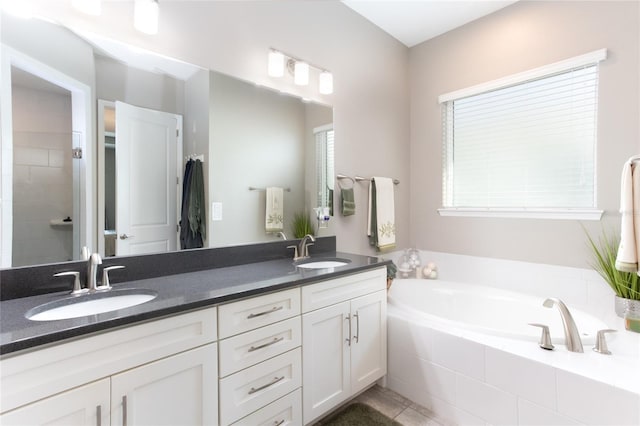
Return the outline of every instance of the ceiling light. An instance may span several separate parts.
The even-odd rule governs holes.
[[[322,71],[319,76],[319,94],[333,94],[333,78],[332,73],[326,71]]]
[[[134,13],[134,27],[139,31],[150,35],[157,34],[158,28],[158,22],[159,8],[157,0],[135,0]]]
[[[284,67],[285,59],[283,54],[277,51],[273,50],[269,52],[268,59],[268,75],[272,77],[283,77],[284,73]]]
[[[301,61],[296,61],[294,68],[294,83],[297,85],[308,85],[309,81],[309,64]]]
[[[101,0],[72,0],[72,6],[76,9],[86,14],[97,16],[101,14]]]

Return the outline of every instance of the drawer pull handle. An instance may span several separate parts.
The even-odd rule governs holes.
[[[257,317],[275,312],[283,309],[285,307],[281,306],[277,306],[279,307],[273,307],[272,309],[265,311],[257,313],[252,313],[247,316],[247,319],[251,319]]]
[[[282,425],[285,421],[285,419],[283,419],[279,421],[274,421],[274,426],[278,426]]]
[[[257,388],[253,388],[253,386],[248,392],[248,394],[252,394],[269,387],[279,382],[285,378],[285,376],[281,376],[280,378],[276,377],[270,382]]]
[[[102,425],[102,421],[101,417],[102,417],[101,409],[101,405],[99,405],[96,407],[97,423],[96,421],[97,426],[101,426]]]
[[[282,341],[284,340],[284,337],[278,337],[280,338],[275,338],[271,341],[258,346],[251,346],[248,350],[248,352],[252,352],[269,346]]]

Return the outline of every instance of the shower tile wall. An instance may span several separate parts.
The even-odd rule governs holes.
[[[69,93],[61,93],[18,86],[13,86],[13,142],[14,162],[13,178],[13,266],[18,266],[63,261],[71,259],[72,253],[72,226],[51,225],[52,220],[60,220],[72,216],[73,202],[72,186],[71,131],[71,99]]]

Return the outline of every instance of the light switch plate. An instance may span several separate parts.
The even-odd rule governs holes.
[[[212,221],[221,221],[222,219],[222,203],[220,202],[213,202],[211,203]]]

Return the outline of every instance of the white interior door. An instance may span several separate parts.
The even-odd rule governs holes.
[[[116,228],[117,232],[116,255],[130,255],[171,251],[177,250],[178,232],[178,202],[180,198],[178,154],[182,149],[182,119],[180,115],[136,107],[122,102],[116,102]]]

